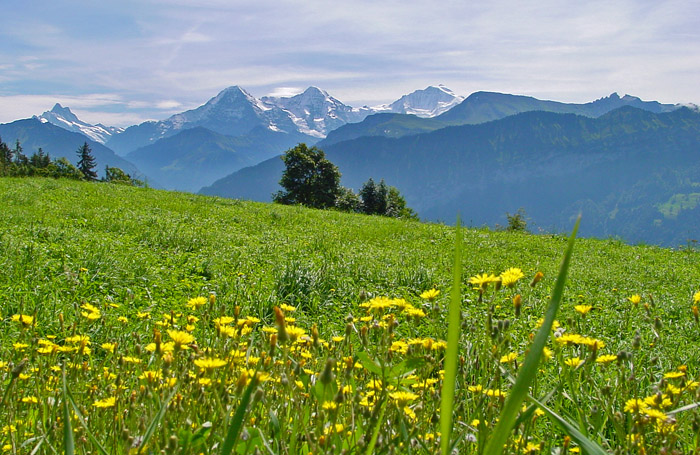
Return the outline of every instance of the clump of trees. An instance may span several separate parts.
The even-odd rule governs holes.
[[[12,149],[0,138],[0,176],[30,177],[34,176],[41,177],[64,178],[79,180],[96,181],[98,176],[95,170],[97,163],[87,142],[76,151],[79,159],[77,167],[64,157],[53,159],[40,148],[30,156],[26,155],[18,139]],[[120,169],[107,166],[103,181],[138,186],[144,186],[143,182],[133,178]]]
[[[417,214],[409,207],[397,188],[387,185],[383,179],[377,184],[372,178],[365,182],[358,193],[340,185],[341,175],[337,167],[326,158],[323,151],[315,147],[310,148],[302,143],[287,151],[282,157],[286,166],[279,184],[285,189],[273,194],[273,200],[278,203],[287,204],[299,204],[309,207],[324,209],[333,208],[344,211],[399,218],[418,219]]]

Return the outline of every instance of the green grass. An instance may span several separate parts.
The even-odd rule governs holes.
[[[447,311],[454,270],[455,234],[454,227],[111,185],[41,179],[0,179],[0,379],[7,393],[0,409],[0,447],[11,453],[62,453],[73,433],[76,453],[96,452],[92,437],[111,454],[149,438],[147,450],[181,453],[261,452],[266,453],[368,453],[438,453],[442,351],[429,345],[447,338]],[[507,440],[506,453],[566,448],[567,428],[553,414],[608,451],[621,447],[633,453],[656,446],[688,452],[698,444],[693,425],[700,418],[695,407],[672,415],[672,410],[700,401],[693,387],[671,396],[672,405],[663,409],[677,420],[673,435],[647,416],[623,410],[627,401],[697,382],[700,371],[700,328],[692,313],[693,295],[700,289],[700,253],[578,238],[557,318],[562,330],[602,340],[606,346],[595,353],[581,345],[559,345],[552,334],[547,342],[553,358],[542,363],[529,394],[554,414],[523,410]],[[483,453],[505,400],[473,389],[510,391],[550,297],[568,239],[562,236],[466,229],[462,230],[460,355],[456,374],[451,443],[462,453]],[[263,326],[275,327],[275,306],[296,306],[293,324],[309,333],[308,346],[280,342],[273,348]],[[184,329],[188,314],[200,318],[191,325],[197,349],[178,352],[172,360],[145,350],[158,337],[169,342],[168,329]],[[514,288],[488,289],[481,295],[467,283],[470,277],[483,273],[499,274],[510,267],[521,268],[525,275]],[[394,305],[380,314],[359,305],[381,296],[404,299],[427,314],[422,319],[407,318]],[[223,316],[260,318],[249,333],[227,338],[219,334],[214,319]],[[38,354],[39,339],[69,347],[71,335],[89,335],[91,355],[78,351]],[[233,351],[245,353],[249,367],[271,375],[246,397],[248,380],[228,356]],[[229,358],[229,366],[211,371],[198,370],[193,361],[210,357]],[[66,365],[66,387],[87,424],[64,402],[60,367]],[[390,395],[396,390],[417,391],[420,397],[405,404]],[[434,340],[402,351],[394,343],[421,337]],[[91,322],[83,316],[85,302],[100,309],[101,317]],[[604,367],[595,363],[595,356],[620,353],[618,361]],[[435,302],[423,301],[418,295],[432,287],[443,291]],[[189,298],[217,296],[201,308],[187,308]],[[36,323],[24,328],[10,317],[20,314],[34,316]],[[317,381],[330,361],[333,380],[324,388]],[[92,404],[107,397],[117,397],[115,407],[100,409]],[[683,364],[688,369],[681,379],[662,378]],[[163,374],[155,383],[138,377],[149,369]],[[581,303],[594,307],[584,318],[573,308]],[[522,295],[522,311],[516,316],[512,302],[516,294]],[[412,386],[428,378],[439,382],[423,390]],[[372,396],[366,386],[370,380],[384,384]],[[545,278],[533,288],[527,285],[538,270]],[[174,397],[164,381],[170,377],[179,385]],[[179,319],[171,327],[156,324],[171,315]],[[575,356],[584,362],[573,369],[564,363]],[[113,354],[100,346],[106,342],[118,344]],[[329,347],[311,337],[313,326]],[[338,403],[335,410],[322,407],[327,400]],[[501,363],[500,358],[512,353],[518,359]],[[64,426],[66,412],[72,415],[72,427]],[[636,293],[642,298],[636,306],[628,298]],[[12,373],[27,358],[21,373]],[[235,435],[227,434],[233,420]],[[337,433],[329,425],[343,425]],[[123,358],[141,359],[140,365]]]

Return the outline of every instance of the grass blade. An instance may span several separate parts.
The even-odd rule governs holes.
[[[221,449],[221,455],[230,455],[235,447],[241,431],[243,427],[243,422],[248,409],[253,391],[258,385],[257,373],[252,376],[252,377],[243,394],[230,423],[227,434]]]
[[[557,414],[540,402],[533,398],[529,398],[535,403],[546,413],[580,446],[584,453],[591,455],[607,455],[607,452],[599,445],[582,434],[576,427],[563,417]]]
[[[139,445],[139,449],[138,454],[142,453],[148,442],[154,433],[164,416],[168,405],[172,398],[175,394],[177,390],[177,386],[173,388],[173,389],[165,401],[161,406],[158,412],[149,425]]]
[[[62,384],[63,406],[64,446],[64,453],[67,455],[73,455],[75,450],[74,445],[73,432],[72,428],[66,381],[65,367],[64,365],[62,372]]]
[[[448,323],[447,346],[444,363],[445,374],[442,389],[440,418],[441,440],[441,453],[445,455],[449,454],[452,424],[457,369],[457,364],[459,348],[461,305],[461,281],[462,259],[462,230],[458,216],[456,227],[454,264],[453,269],[453,280],[448,315]]]
[[[383,422],[384,415],[386,410],[386,395],[384,395],[378,405],[379,407],[379,414],[374,424],[374,428],[372,432],[372,436],[367,448],[366,454],[370,455],[374,454],[374,450],[378,437],[381,426]]]
[[[98,441],[87,425],[87,423],[74,400],[70,392],[64,384],[65,389],[67,398],[73,409],[78,419],[85,430],[90,440],[98,449],[102,455],[110,455],[106,450]]]
[[[537,333],[509,395],[505,403],[498,422],[485,449],[485,455],[500,455],[513,428],[522,403],[528,395],[530,386],[537,374],[539,362],[551,330],[557,312],[560,306],[576,235],[580,224],[580,216],[579,216],[569,239],[548,307],[546,311],[544,321]]]

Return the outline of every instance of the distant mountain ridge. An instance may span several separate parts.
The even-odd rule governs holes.
[[[369,117],[357,124],[345,125],[332,132],[318,145],[324,147],[345,140],[368,136],[400,137],[406,135],[416,134],[456,125],[477,124],[500,119],[523,112],[536,111],[577,114],[589,117],[597,117],[620,107],[630,106],[657,113],[668,112],[683,107],[679,104],[662,104],[655,101],[647,102],[627,94],[622,98],[616,93],[589,103],[580,104],[541,100],[528,96],[479,91],[472,94],[463,101],[438,116],[427,118],[412,118],[408,115],[396,115],[379,119]]]
[[[444,87],[431,87],[413,92],[388,106],[354,108],[343,103],[317,87],[310,87],[300,94],[288,97],[278,97],[268,96],[258,99],[237,85],[227,88],[198,108],[174,115],[165,120],[145,122],[128,128],[121,133],[111,137],[107,144],[122,156],[136,149],[153,143],[165,137],[171,136],[185,129],[201,126],[220,134],[237,137],[246,135],[255,128],[265,128],[274,132],[306,136],[306,142],[313,143],[327,136],[329,132],[346,124],[356,123],[377,112],[419,112],[424,116],[436,115],[443,112],[461,99]]]
[[[117,156],[113,151],[102,144],[88,138],[83,134],[66,130],[36,117],[29,119],[25,119],[5,124],[0,124],[0,138],[10,146],[14,146],[15,141],[19,141],[26,155],[30,156],[40,148],[52,158],[66,157],[73,165],[77,164],[78,159],[76,152],[80,146],[87,142],[97,163],[96,171],[100,177],[104,176],[105,166],[118,167],[133,177],[143,180],[147,178],[134,164],[122,157]],[[158,186],[157,182],[149,182],[153,186]]]
[[[241,168],[252,165],[276,155],[290,145],[304,140],[300,135],[291,135],[259,127],[244,136],[234,137],[224,135],[199,126],[193,128],[185,129],[174,135],[166,137],[149,145],[130,152],[126,157],[167,189],[196,192],[201,188]]]
[[[69,131],[81,133],[94,141],[104,144],[114,135],[123,132],[124,128],[111,127],[100,124],[94,125],[89,124],[79,119],[68,107],[64,107],[57,102],[50,111],[46,111],[36,118],[42,121],[48,122],[54,125],[65,129]]]
[[[533,226],[556,232],[571,224],[571,218],[583,211],[582,234],[601,237],[618,236],[628,241],[677,246],[698,235],[697,224],[700,219],[700,176],[700,112],[685,108],[658,113],[629,106],[623,106],[596,118],[576,114],[531,111],[480,124],[445,127],[431,132],[392,138],[377,136],[343,141],[323,147],[327,156],[341,170],[343,185],[356,189],[370,177],[386,179],[387,183],[397,187],[423,219],[452,221],[459,212],[468,225],[505,224],[505,212],[513,213],[523,206]],[[203,194],[266,200],[277,190],[284,163],[278,158],[272,158],[253,167],[245,168],[201,190]]]
[[[459,104],[466,98],[457,95],[442,84],[437,86],[430,86],[423,90],[418,90],[403,96],[396,101],[388,105],[378,106],[372,109],[378,113],[387,112],[402,114],[409,114],[424,118],[431,118],[443,114]]]

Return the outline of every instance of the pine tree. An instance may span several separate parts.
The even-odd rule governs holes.
[[[79,148],[77,152],[79,158],[80,158],[77,164],[78,169],[82,172],[85,180],[92,181],[97,180],[97,174],[94,170],[97,165],[95,158],[92,156],[92,152],[86,141],[84,145]]]
[[[6,143],[2,142],[2,140],[0,137],[0,176],[10,175],[12,166],[13,166],[12,161],[13,156],[12,154],[12,150],[8,147]]]

